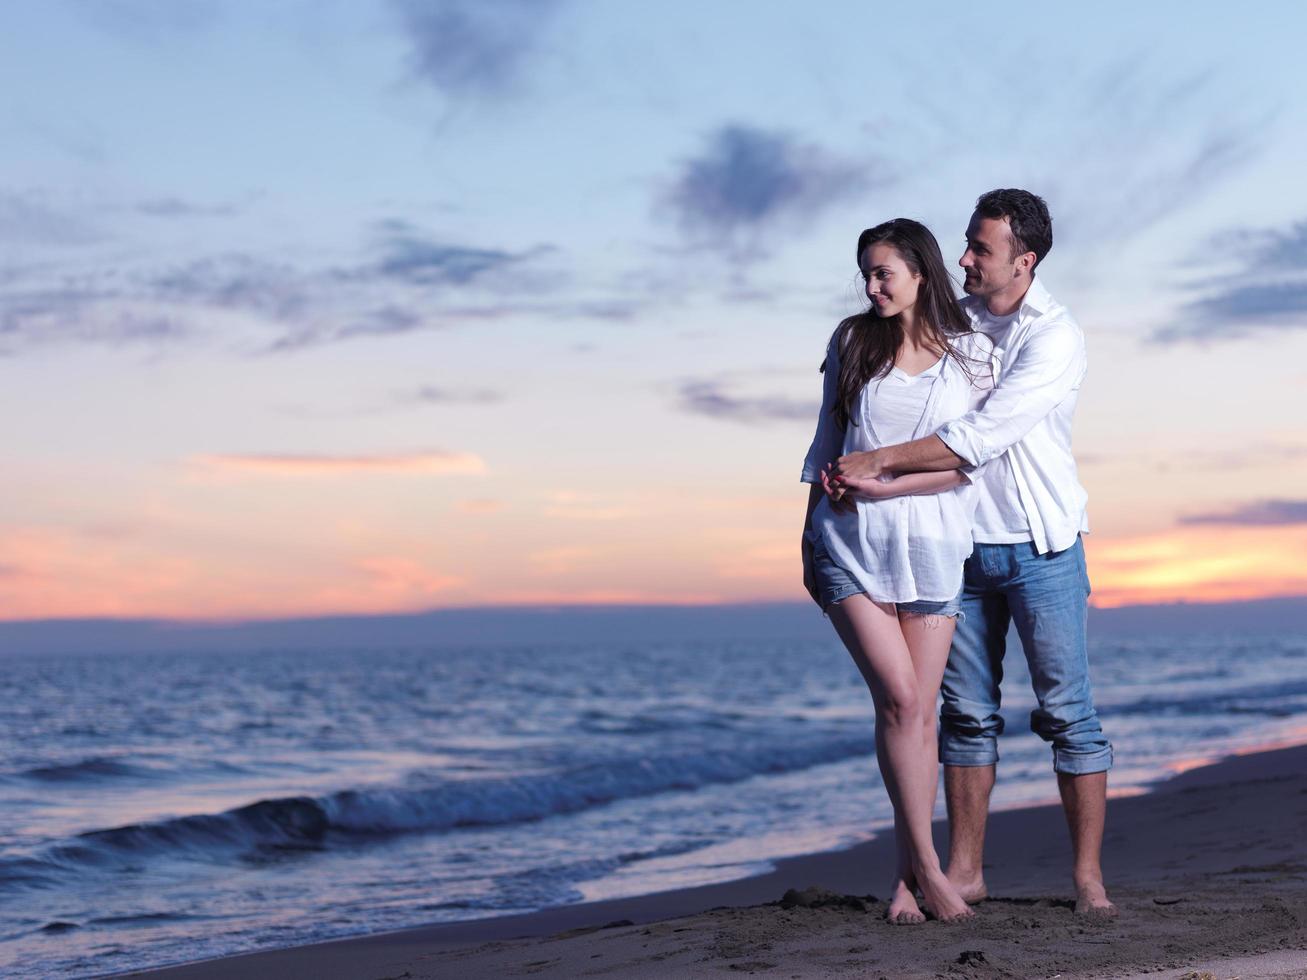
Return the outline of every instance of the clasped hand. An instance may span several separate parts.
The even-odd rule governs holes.
[[[892,484],[880,480],[881,471],[874,461],[874,452],[862,452],[847,455],[823,469],[821,475],[823,489],[832,508],[838,513],[849,513],[856,509],[855,501],[859,499],[872,500],[893,496]]]

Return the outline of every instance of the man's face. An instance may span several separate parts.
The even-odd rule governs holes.
[[[967,294],[982,297],[993,295],[1013,283],[1021,274],[1007,217],[998,219],[982,217],[974,213],[966,231],[966,249],[958,261],[965,274],[963,288]]]

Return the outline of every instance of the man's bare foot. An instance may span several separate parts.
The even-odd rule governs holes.
[[[947,877],[964,901],[971,906],[987,899],[989,894],[981,871],[970,874],[963,874],[950,867]]]
[[[885,918],[891,923],[900,925],[925,923],[925,915],[920,909],[916,900],[913,887],[900,876],[892,887],[892,898]]]
[[[1077,899],[1075,909],[1075,913],[1093,917],[1112,918],[1118,915],[1118,908],[1108,899],[1104,886],[1100,880],[1088,880],[1077,884]]]
[[[928,912],[938,920],[945,922],[959,921],[971,917],[975,914],[953,885],[940,869],[929,873],[917,872],[916,876],[921,888],[925,905]]]

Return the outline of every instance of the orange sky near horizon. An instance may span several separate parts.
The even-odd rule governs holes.
[[[151,547],[125,530],[106,527],[88,533],[50,527],[7,530],[0,620],[24,620],[93,617],[228,621],[323,615],[404,613],[442,608],[507,605],[702,604],[800,600],[796,535],[791,532],[792,513],[779,522],[776,501],[741,503],[743,522],[735,527],[702,528],[698,539],[660,534],[656,526],[635,535],[621,506],[595,507],[594,516],[579,518],[591,500],[552,500],[544,508],[569,527],[566,545],[545,538],[525,543],[512,568],[501,571],[466,557],[499,541],[482,530],[441,548],[439,535],[414,534],[405,542],[359,523],[336,526],[315,543],[312,534],[266,542],[262,553],[240,551],[253,542],[236,538],[226,555],[204,540],[205,558],[184,556],[179,548]],[[1178,526],[1156,533],[1134,536],[1087,535],[1086,545],[1093,590],[1091,604],[1100,608],[1172,602],[1213,603],[1307,594],[1307,527],[1234,527]],[[468,520],[505,515],[500,507],[479,515],[474,507]],[[173,524],[179,545],[189,532]],[[628,548],[642,557],[633,569]],[[590,525],[584,537],[576,529],[582,522]]]

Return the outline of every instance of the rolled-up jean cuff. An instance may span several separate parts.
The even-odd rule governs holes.
[[[939,760],[944,765],[963,767],[978,767],[995,765],[1000,760],[996,739],[989,739],[985,745],[959,745],[949,742],[946,737],[940,737]]]
[[[1086,775],[1109,771],[1112,767],[1114,759],[1113,751],[1110,745],[1103,749],[1091,753],[1069,752],[1054,746],[1053,751],[1054,760],[1053,765],[1055,772],[1070,775]]]

